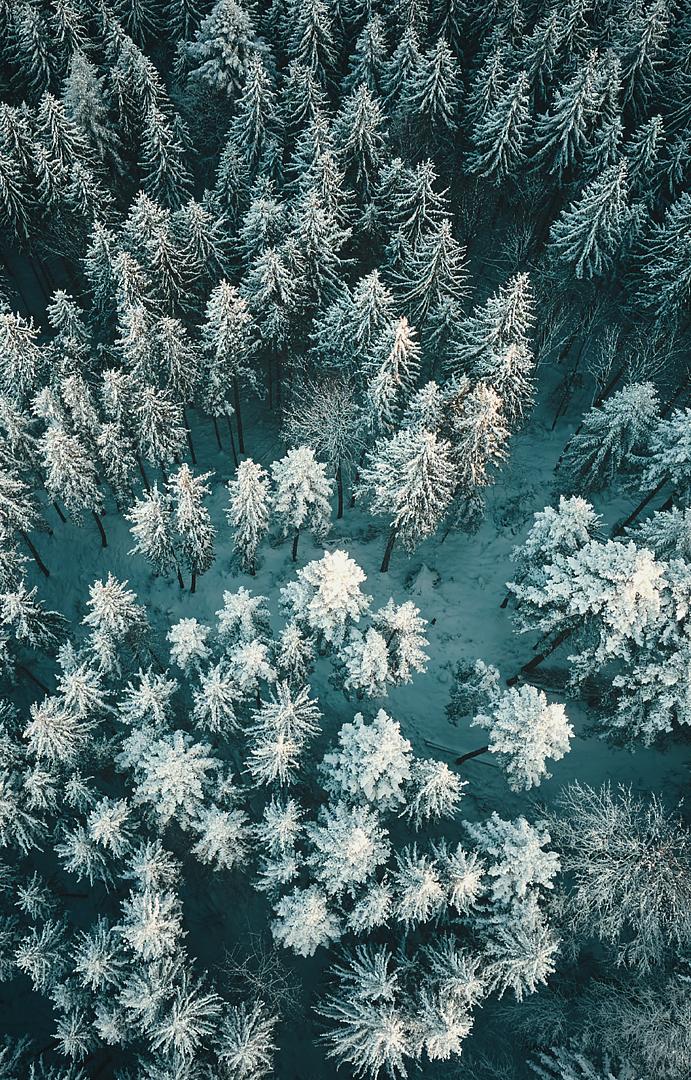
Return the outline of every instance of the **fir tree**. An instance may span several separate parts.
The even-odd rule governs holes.
[[[531,686],[523,686],[518,689],[510,688],[497,699],[490,714],[480,713],[472,720],[472,725],[484,728],[490,732],[489,752],[496,754],[507,774],[508,782],[512,790],[523,790],[539,785],[542,779],[551,777],[545,767],[545,758],[560,760],[569,749],[573,730],[567,720],[563,705],[548,704],[545,694]]]
[[[497,184],[516,173],[517,168],[525,159],[526,145],[530,124],[528,78],[526,72],[522,70],[513,84],[498,100],[491,111],[477,126],[473,134],[474,151],[470,165],[472,172],[482,177],[491,177]]]
[[[468,296],[465,248],[456,241],[452,234],[450,222],[445,218],[439,225],[423,236],[414,252],[406,253],[401,271],[397,277],[400,298],[409,310],[414,323],[421,324],[432,310],[448,300],[462,302]]]
[[[234,531],[234,546],[242,561],[244,569],[252,575],[256,574],[256,554],[259,544],[268,531],[271,508],[270,486],[267,471],[248,457],[239,463],[236,478],[228,483],[229,503],[226,515],[229,525]]]
[[[322,537],[328,529],[331,512],[330,501],[333,485],[326,476],[325,467],[315,459],[314,452],[310,447],[303,446],[293,450],[289,450],[285,457],[271,465],[272,478],[275,488],[273,499],[273,509],[285,536],[293,532],[292,560],[296,562],[300,531],[306,528]]]
[[[145,117],[142,131],[141,154],[140,163],[142,174],[142,182],[145,192],[165,207],[178,208],[183,201],[191,184],[191,177],[184,160],[184,148],[174,134],[173,126],[165,115],[158,109],[152,107]]]
[[[381,570],[387,572],[394,543],[399,536],[409,550],[413,550],[421,540],[435,531],[451,500],[454,488],[454,469],[451,446],[434,434],[423,430],[403,429],[388,440],[380,440],[369,454],[361,474],[358,495],[366,498],[373,514],[389,517],[390,532]]]
[[[52,499],[59,499],[78,521],[84,510],[89,510],[98,525],[103,547],[107,547],[106,535],[99,515],[103,509],[103,496],[99,488],[99,482],[92,458],[81,441],[57,424],[51,424],[41,439],[41,451],[46,472],[46,487]]]
[[[254,32],[251,18],[245,9],[234,0],[217,0],[210,12],[202,20],[194,39],[184,43],[183,52],[189,67],[189,79],[199,81],[209,87],[215,93],[232,99],[238,97],[244,78],[248,60],[253,50],[253,40]]]
[[[659,419],[659,402],[655,387],[650,383],[634,383],[615,393],[601,405],[593,407],[584,417],[581,431],[573,437],[565,449],[560,469],[569,486],[583,494],[610,486],[625,470],[630,471],[639,467]]]
[[[183,464],[165,484],[172,503],[174,528],[179,539],[181,554],[191,574],[190,592],[195,593],[197,576],[207,571],[214,561],[214,544],[215,530],[212,525],[209,513],[203,503],[204,496],[208,495],[210,490],[206,482],[212,473],[205,473],[195,477],[187,465]]]
[[[471,315],[462,319],[455,332],[451,353],[450,369],[459,374],[465,372],[479,375],[482,369],[491,368],[510,346],[527,347],[534,319],[534,298],[528,274],[520,273],[511,279],[483,304],[476,307]]]
[[[290,3],[292,30],[290,42],[290,54],[292,58],[313,73],[323,85],[329,82],[335,65],[336,55],[334,36],[330,10],[323,0],[307,0],[307,3]]]
[[[379,174],[383,164],[386,144],[384,113],[380,102],[367,86],[361,85],[345,100],[334,122],[333,135],[336,150],[343,164],[347,178],[353,185],[363,200],[369,198],[375,189]]]
[[[152,563],[158,572],[165,572],[175,566],[180,587],[184,587],[174,545],[172,518],[172,508],[169,501],[158,489],[158,485],[154,484],[151,490],[138,499],[126,517],[131,524],[131,532],[135,540],[135,546],[131,549],[130,554],[141,553]]]
[[[601,276],[607,272],[620,252],[635,219],[628,203],[627,163],[611,166],[599,177],[586,187],[576,202],[563,211],[551,229],[549,247],[553,256],[573,268],[576,278]]]
[[[298,571],[296,580],[288,583],[281,591],[281,601],[291,617],[304,625],[308,632],[318,637],[329,645],[338,646],[343,642],[347,630],[368,609],[370,600],[361,593],[360,584],[366,577],[360,568],[342,549],[324,553],[322,559],[312,561]]]
[[[454,136],[458,126],[458,108],[460,89],[460,73],[457,61],[447,42],[440,38],[424,55],[418,72],[412,73],[407,84],[402,89],[401,107],[410,118],[422,148],[435,146],[437,139],[442,145]]]

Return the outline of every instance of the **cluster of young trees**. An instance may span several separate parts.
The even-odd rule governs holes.
[[[328,1054],[357,1071],[404,1073],[406,1059],[446,1060],[459,1053],[472,1024],[472,1009],[491,993],[530,994],[553,972],[560,938],[549,924],[544,902],[561,865],[544,826],[495,814],[485,823],[465,823],[466,843],[430,833],[430,826],[456,817],[467,784],[443,762],[414,754],[398,723],[383,710],[345,722],[314,772],[309,748],[321,731],[322,712],[306,681],[319,651],[337,657],[350,627],[364,616],[371,602],[359,589],[364,575],[342,551],[306,565],[281,591],[288,622],[274,638],[265,599],[244,589],[226,593],[214,628],[185,617],[168,630],[171,667],[161,664],[145,611],[130,588],[111,575],[92,584],[80,638],[59,648],[57,688],[32,704],[27,718],[9,704],[3,707],[3,786],[0,837],[5,852],[3,897],[20,899],[1,916],[5,977],[21,972],[53,1004],[55,1046],[76,1066],[114,1054],[124,1063],[115,1075],[130,1077],[125,1061],[136,1059],[139,1076],[191,1069],[206,1060],[228,1077],[259,1077],[272,1069],[277,1016],[260,1000],[224,998],[222,981],[204,974],[187,951],[180,885],[192,859],[220,873],[245,872],[271,904],[274,941],[304,957],[338,943],[344,949],[333,971],[333,987],[318,1002]],[[374,634],[385,628],[391,678],[405,681],[424,659],[422,623],[415,608],[390,602],[370,617]],[[109,889],[91,926],[76,919],[61,894],[100,883]],[[377,940],[383,928],[403,934],[406,960]],[[31,1050],[22,1042],[6,1044],[8,1060],[19,1064]],[[41,850],[53,852],[39,870],[26,868]]]

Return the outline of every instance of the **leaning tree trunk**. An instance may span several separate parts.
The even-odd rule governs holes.
[[[397,529],[392,527],[389,535],[380,570],[383,573],[388,572],[391,557],[397,536]]]
[[[292,561],[297,562],[298,545],[300,533],[300,529],[297,529],[294,536],[292,546]]]
[[[58,515],[60,519],[63,523],[67,523],[67,518],[56,500],[52,500],[52,504]]]
[[[15,664],[15,671],[23,675],[36,685],[46,694],[50,694],[51,692],[47,685],[43,682],[27,668],[21,664]]]
[[[102,545],[103,548],[107,548],[108,544],[107,539],[103,525],[100,517],[96,511],[92,509],[91,513],[98,527],[100,533]]]
[[[219,451],[223,450],[217,419],[215,415],[212,418],[218,449]]]
[[[197,465],[197,460],[194,447],[190,425],[185,408],[183,407],[182,411],[183,423],[185,428],[186,436],[192,464]]]
[[[489,745],[485,745],[473,751],[467,753],[455,759],[454,765],[460,765],[471,759],[486,753],[489,749]]]
[[[233,433],[230,416],[229,414],[226,414],[227,423],[230,439],[232,453],[235,467],[237,468],[238,464],[238,458],[235,443],[234,433]]]
[[[535,655],[532,659],[522,666],[517,674],[506,680],[507,686],[515,686],[524,676],[529,674],[533,671],[563,643],[572,634],[572,629],[570,628],[561,632],[547,648]]]
[[[341,463],[339,462],[335,475],[337,490],[337,519],[343,518],[344,506],[343,480]]]
[[[19,530],[20,534],[31,554],[39,569],[46,577],[50,577],[50,572],[44,563],[38,551],[29,537],[24,530]]]
[[[138,453],[136,457],[137,464],[147,493],[151,494],[151,486],[141,457]]]
[[[238,436],[238,444],[240,453],[244,454],[245,450],[243,426],[241,408],[239,381],[236,376],[233,381],[234,399],[234,404]]]
[[[670,479],[670,476],[665,476],[639,503],[629,515],[624,520],[614,527],[612,534],[613,537],[619,535],[631,524],[662,489]]]

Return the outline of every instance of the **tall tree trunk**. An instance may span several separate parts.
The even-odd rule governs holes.
[[[63,523],[67,523],[67,518],[56,500],[52,500],[52,504],[58,515],[60,519]]]
[[[233,381],[234,399],[234,404],[236,421],[238,434],[238,443],[240,454],[245,454],[245,449],[241,407],[239,381],[236,376]]]
[[[612,537],[618,536],[631,524],[662,489],[671,478],[666,475],[639,503],[629,515],[625,519],[615,526],[612,532]]]
[[[467,753],[455,759],[454,764],[460,765],[471,759],[486,753],[489,749],[489,745],[485,745],[473,751]]]
[[[138,467],[147,493],[151,493],[151,486],[147,475],[145,469],[141,456],[137,453],[136,458]]]
[[[267,366],[267,375],[268,391],[269,407],[270,411],[273,411],[273,358],[271,354],[269,354]]]
[[[223,450],[218,424],[216,416],[213,416],[212,418],[217,444],[219,451]]]
[[[183,421],[185,428],[187,441],[193,466],[197,464],[197,460],[193,443],[191,430],[185,408],[183,407],[182,411]]]
[[[196,593],[196,588],[197,576],[196,571],[191,571],[191,580],[190,593],[192,594]]]
[[[300,529],[297,529],[294,536],[292,546],[292,561],[297,562],[298,545],[300,533]]]
[[[343,518],[344,508],[343,486],[342,469],[340,462],[339,463],[336,472],[337,500],[337,519]]]
[[[99,529],[102,545],[103,548],[107,548],[108,544],[104,528],[101,519],[96,511],[92,509],[91,513]]]
[[[21,536],[29,550],[40,571],[47,577],[50,577],[50,572],[42,560],[39,553],[30,538],[24,530],[19,530]]]
[[[382,573],[388,572],[391,557],[397,536],[397,529],[392,526],[388,539],[382,563],[380,569]]]
[[[181,572],[179,565],[176,560],[176,571],[178,583],[181,590],[185,590],[185,584]]]
[[[227,423],[230,439],[232,453],[235,467],[238,468],[238,457],[236,449],[235,442],[234,434],[232,428],[230,415],[226,414]]]

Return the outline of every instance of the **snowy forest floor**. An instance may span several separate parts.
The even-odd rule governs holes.
[[[468,723],[451,727],[445,713],[456,662],[480,658],[497,666],[506,679],[530,657],[534,639],[514,633],[510,608],[500,608],[513,569],[508,555],[530,524],[533,513],[554,500],[554,464],[589,401],[585,391],[571,401],[567,415],[551,430],[556,386],[565,371],[544,366],[538,371],[542,401],[512,443],[510,456],[488,493],[486,518],[475,535],[453,532],[441,543],[441,533],[421,545],[412,556],[396,548],[388,575],[379,573],[387,525],[347,505],[343,519],[334,522],[325,546],[345,548],[368,575],[363,587],[378,607],[392,595],[398,602],[412,598],[428,621],[430,663],[427,672],[378,701],[352,702],[328,682],[332,669],[329,659],[320,660],[311,685],[322,707],[324,732],[314,751],[318,757],[339,726],[361,710],[370,718],[382,706],[397,720],[419,754],[452,759],[426,741],[462,754],[475,748],[484,740]],[[109,546],[103,550],[94,522],[62,524],[51,507],[46,511],[55,535],[34,538],[52,574],[48,580],[35,578],[46,605],[61,611],[78,632],[91,582],[111,572],[134,588],[154,627],[156,653],[167,663],[166,629],[183,616],[213,624],[224,592],[243,585],[268,597],[277,626],[282,624],[277,605],[278,589],[295,574],[288,540],[263,544],[256,578],[244,574],[233,564],[231,537],[225,522],[226,484],[234,471],[226,427],[220,429],[225,448],[219,452],[211,422],[192,412],[190,418],[199,471],[214,470],[209,508],[218,534],[214,567],[199,580],[196,594],[179,590],[175,580],[155,576],[142,556],[128,556],[132,541],[127,524],[111,502],[104,520]],[[606,780],[661,794],[672,805],[681,798],[691,760],[691,742],[632,752],[607,746],[592,730],[588,707],[555,688],[553,700],[564,700],[576,733],[569,755],[553,765],[553,775],[535,794],[512,794],[500,770],[483,756],[467,762],[462,769],[469,782],[460,817],[483,818],[495,810],[506,817],[535,812],[536,803],[553,800],[563,785],[576,779],[597,786]],[[267,926],[268,908],[242,875],[212,873],[200,867],[197,878],[188,878],[183,897],[191,952],[210,968],[223,964],[226,950],[249,945]],[[312,993],[325,959],[322,949],[309,961],[283,954],[290,981],[304,987],[299,1013],[282,1025],[278,1066],[281,1080],[326,1080],[336,1074],[313,1042],[316,1029],[310,1009]],[[501,1005],[488,1007],[478,1015],[465,1066],[428,1065],[421,1071],[427,1076],[476,1077],[476,1063],[486,1054],[496,1059],[518,1047],[510,1025],[492,1023]],[[285,452],[277,417],[263,403],[248,403],[245,427],[246,452],[266,466]],[[534,681],[546,689],[565,683],[568,646],[563,646],[536,672]],[[595,505],[609,526],[630,506],[628,498],[608,492]],[[305,534],[301,537],[297,567],[320,555],[321,549]],[[15,688],[12,695],[23,706],[40,692],[28,682]],[[52,687],[50,665],[36,661],[32,669]],[[504,1076],[521,1076],[520,1054]]]

